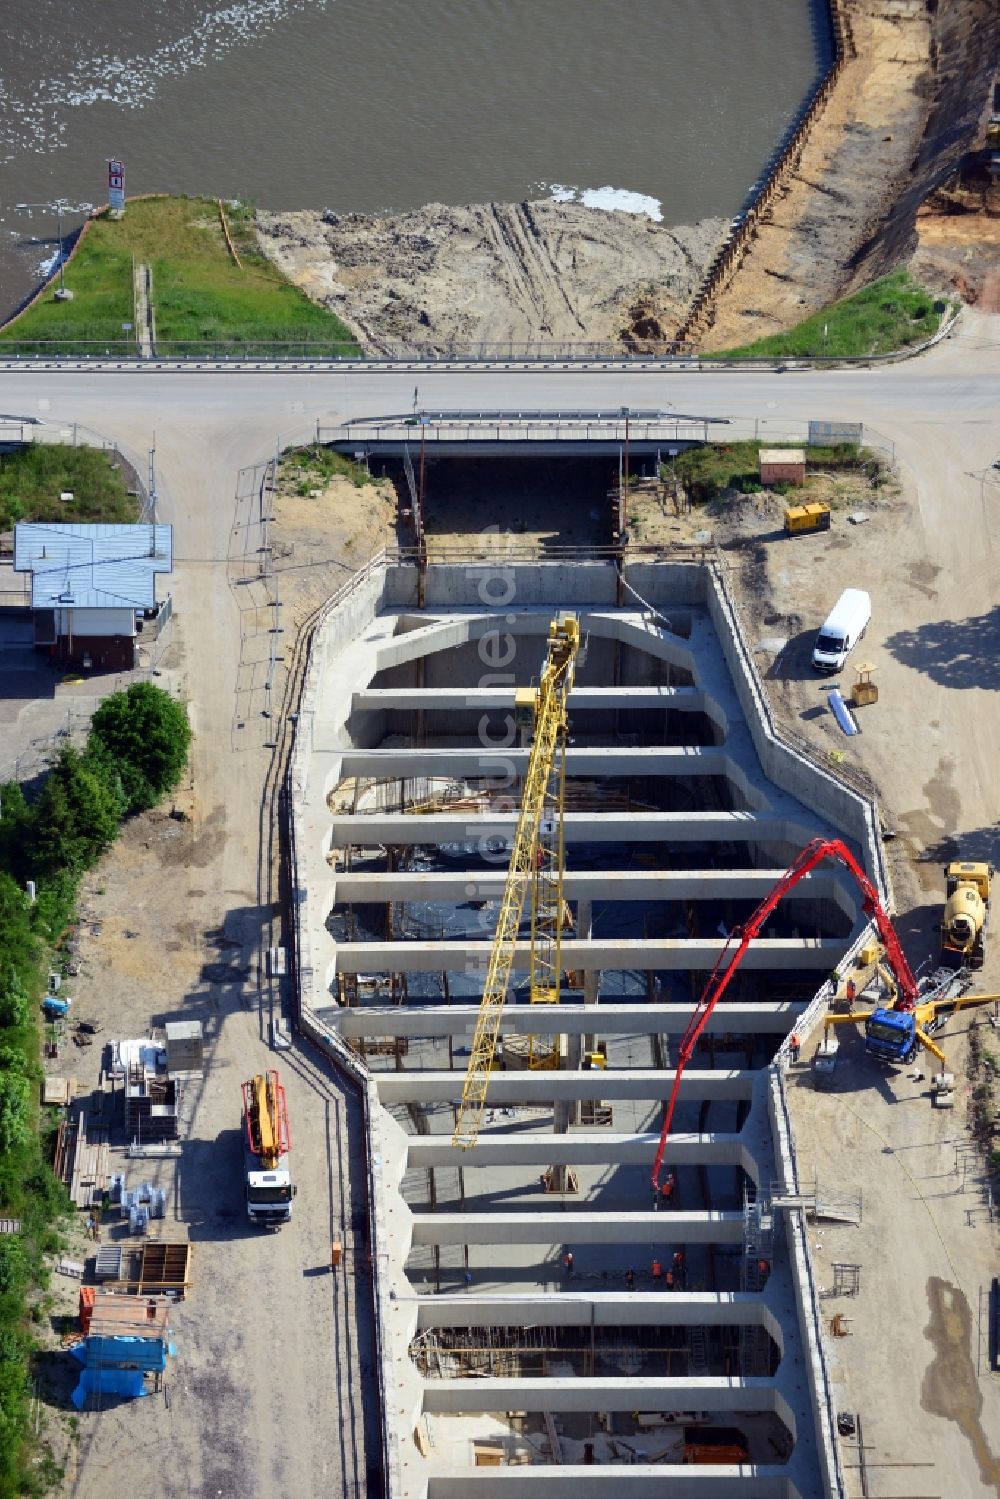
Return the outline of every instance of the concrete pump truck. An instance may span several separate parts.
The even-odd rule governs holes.
[[[268,1227],[276,1227],[290,1220],[296,1188],[292,1185],[288,1162],[291,1141],[285,1093],[276,1069],[270,1069],[265,1073],[254,1076],[243,1084],[243,1132],[245,1191],[248,1217],[252,1223]]]

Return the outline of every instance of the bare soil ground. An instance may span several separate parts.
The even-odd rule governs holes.
[[[945,860],[958,856],[999,862],[1000,840],[993,748],[998,716],[993,542],[994,470],[971,463],[959,473],[935,422],[927,424],[896,484],[859,498],[870,520],[854,528],[845,518],[856,497],[837,505],[830,532],[787,538],[779,531],[782,500],[757,496],[735,502],[715,520],[748,631],[775,715],[824,758],[869,777],[877,786],[888,832],[898,931],[912,963],[936,956]],[[832,1289],[835,1261],[860,1265],[860,1296],[823,1300],[836,1408],[861,1413],[872,1494],[996,1494],[1000,1483],[1000,1389],[988,1373],[984,1298],[996,1268],[1000,1234],[986,1213],[988,1141],[973,1141],[973,1091],[985,1074],[968,1056],[968,1034],[974,1024],[992,1038],[986,1020],[957,1016],[938,1035],[958,1084],[954,1111],[932,1109],[928,1081],[938,1064],[925,1056],[921,1078],[879,1067],[865,1055],[861,1038],[842,1037],[843,1059],[833,1092],[813,1091],[809,1063],[819,1035],[810,1036],[789,1085],[800,1172],[831,1192],[864,1193],[861,1227],[822,1223],[810,1232],[820,1286]],[[862,586],[872,594],[873,618],[868,635],[839,678],[819,678],[808,663],[815,633],[841,589]],[[827,707],[825,694],[836,684],[850,697],[856,660],[875,661],[880,701],[857,710],[861,736],[845,739]],[[1000,951],[995,936],[975,992],[1000,991]],[[843,1444],[853,1495],[861,1495],[856,1448]],[[967,338],[988,338],[991,321],[971,323]],[[831,1324],[838,1312],[846,1319],[839,1337]],[[875,1468],[876,1464],[921,1464],[922,1468]]]
[[[806,738],[831,763],[862,772],[877,786],[887,826],[897,834],[890,851],[898,905],[923,908],[905,918],[904,934],[929,950],[940,901],[940,860],[958,847],[946,840],[958,827],[950,774],[930,790],[930,807],[926,812],[913,806],[916,792],[900,772],[895,735],[903,732],[909,698],[901,698],[901,664],[893,659],[896,640],[905,637],[915,603],[936,600],[940,567],[930,562],[915,515],[913,489],[894,481],[876,490],[859,478],[841,495],[834,488],[844,482],[831,475],[819,487],[827,487],[834,510],[830,531],[787,537],[782,526],[785,498],[769,494],[737,497],[717,510],[715,535],[730,561],[730,580],[747,618],[751,642],[776,715],[795,735]],[[865,587],[872,596],[873,620],[866,638],[837,677],[819,676],[811,667],[810,656],[817,631],[844,587]],[[858,660],[873,662],[881,701],[856,711],[861,735],[846,739],[826,704],[826,694],[836,685],[849,700]],[[847,517],[859,511],[869,518],[854,526]],[[916,682],[905,685],[919,695]]]
[[[376,484],[358,487],[345,477],[337,476],[307,497],[300,496],[282,483],[275,498],[272,544],[279,595],[298,625],[374,554],[397,540],[397,498],[391,481],[380,479]]]
[[[929,1085],[934,1059],[927,1057],[918,1070],[883,1068],[865,1055],[861,1037],[841,1034],[842,1055],[833,1090],[817,1093],[811,1086],[812,1037],[788,1081],[801,1178],[816,1179],[828,1193],[863,1194],[861,1226],[822,1222],[810,1226],[809,1236],[822,1299],[825,1345],[831,1368],[836,1410],[860,1413],[872,1494],[994,1495],[1000,1482],[1000,1393],[989,1375],[989,1337],[986,1298],[996,1267],[998,1235],[987,1214],[984,1165],[971,1131],[971,1094],[982,1073],[969,1062],[970,1025],[995,1035],[985,1021],[956,1017],[938,1037],[958,1084],[953,1111],[932,1107]],[[837,1262],[861,1266],[858,1296],[832,1296]],[[857,1447],[843,1442],[851,1494],[861,1495]]]
[[[668,478],[661,481],[632,479],[627,494],[627,519],[630,545],[637,548],[696,544],[700,538],[727,547],[746,548],[750,560],[756,555],[755,543],[783,535],[784,507],[818,501],[830,505],[834,524],[847,524],[847,516],[860,510],[870,515],[883,509],[897,487],[893,481],[874,486],[870,472],[823,470],[822,466],[810,467],[806,484],[784,495],[769,491],[747,495],[735,490],[709,505],[689,505],[681,485]],[[746,569],[746,582],[751,587],[757,575],[751,560]]]
[[[669,338],[721,239],[725,221],[714,219],[670,229],[639,216],[541,200],[522,204],[487,204],[453,208],[435,204],[386,219],[312,212],[258,213],[258,233],[263,249],[292,281],[347,322],[371,348],[384,351],[400,340],[436,348],[456,343],[618,339],[627,328],[646,339]]]
[[[910,266],[915,277],[931,289],[957,290],[963,300],[986,311],[1000,311],[1000,183],[978,162],[961,172],[928,198],[918,214],[916,226],[919,242]]]

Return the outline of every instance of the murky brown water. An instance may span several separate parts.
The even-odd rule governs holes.
[[[735,212],[828,56],[823,0],[572,0],[255,0],[212,6],[204,0],[166,0],[157,7],[128,0],[6,0],[0,104],[0,306],[23,297],[50,248],[33,241],[55,235],[52,213],[17,211],[17,202],[103,202],[106,156],[125,157],[129,192],[165,190],[248,196],[269,207],[334,207],[341,211],[410,207],[436,199],[452,203],[542,196],[556,184],[578,190],[610,188],[647,198],[668,224]]]

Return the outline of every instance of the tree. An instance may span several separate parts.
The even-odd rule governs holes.
[[[19,782],[13,781],[0,784],[0,868],[8,870],[18,878],[23,878],[24,872],[22,868],[27,829],[31,819],[31,813]]]
[[[36,969],[39,943],[35,928],[35,913],[24,891],[9,874],[0,872],[0,1029],[19,1029],[25,1025],[31,1013],[29,991],[33,989],[37,980]]]
[[[33,811],[29,837],[29,845],[33,868],[39,878],[50,878],[65,868],[76,873],[90,867],[115,838],[118,828],[120,807],[113,791],[71,746],[62,750],[46,780]]]
[[[119,776],[128,814],[152,807],[162,795],[177,784],[185,765],[191,738],[191,730],[184,707],[163,690],[149,683],[139,683],[106,699],[94,714],[87,753],[101,769],[102,777],[106,779],[112,770]]]
[[[31,1136],[30,1087],[23,1053],[8,1047],[0,1047],[0,1152],[8,1151],[17,1146],[25,1145]]]
[[[17,971],[12,964],[9,978],[0,990],[0,1028],[21,1028],[26,1022],[30,1012],[30,999],[19,978]]]

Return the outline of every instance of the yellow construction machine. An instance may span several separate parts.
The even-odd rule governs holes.
[[[530,1000],[532,1004],[558,1004],[562,981],[562,934],[567,907],[563,897],[564,847],[565,752],[568,736],[567,700],[573,683],[580,644],[579,620],[568,615],[550,625],[546,659],[537,688],[519,689],[515,696],[515,724],[532,739],[520,810],[511,855],[452,1143],[466,1150],[476,1144],[486,1101],[489,1077],[495,1061],[502,1011],[506,1001],[524,907],[530,889]],[[559,1062],[559,1037],[530,1038],[529,1066],[556,1067]]]
[[[952,861],[944,869],[946,888],[946,902],[941,924],[941,962],[951,968],[981,969],[985,958],[985,935],[990,909],[991,881],[995,871],[989,863]]]

